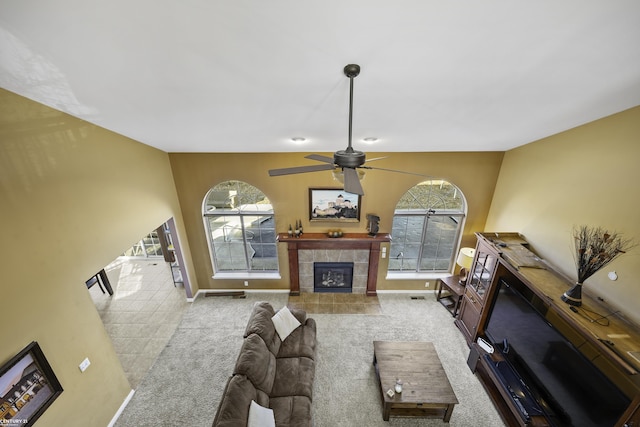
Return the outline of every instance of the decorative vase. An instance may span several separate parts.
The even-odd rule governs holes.
[[[581,297],[582,291],[582,283],[575,282],[577,283],[560,297],[565,303],[576,306],[580,306],[582,303]]]

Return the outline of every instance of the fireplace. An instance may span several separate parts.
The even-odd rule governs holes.
[[[351,293],[352,289],[354,262],[314,262],[314,292],[326,292]]]
[[[317,261],[354,262],[354,274],[352,278],[352,293],[364,293],[368,296],[376,296],[379,259],[385,255],[381,250],[381,244],[391,242],[390,234],[379,233],[373,237],[365,233],[345,233],[342,238],[334,238],[328,237],[327,233],[305,233],[296,238],[284,233],[278,233],[278,241],[287,244],[289,269],[290,295],[300,295],[301,290],[309,293],[314,291],[313,263]]]

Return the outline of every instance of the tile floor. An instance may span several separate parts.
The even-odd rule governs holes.
[[[291,308],[297,308],[304,309],[307,313],[320,314],[364,314],[375,315],[382,314],[382,310],[379,303],[377,296],[366,296],[365,294],[351,293],[303,293],[298,296],[289,296],[288,305]]]
[[[173,334],[181,319],[184,311],[189,306],[182,286],[174,287],[169,266],[162,258],[135,259],[120,257],[104,268],[114,291],[114,295],[103,294],[98,286],[93,286],[89,291],[112,342],[132,388],[136,389],[142,379]]]

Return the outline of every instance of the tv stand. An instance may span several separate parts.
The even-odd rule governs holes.
[[[551,427],[534,398],[518,376],[499,352],[488,354],[477,345],[473,343],[469,359],[470,368],[475,372],[494,404],[505,424],[509,426],[536,427]]]
[[[476,257],[470,271],[471,282],[478,285],[467,288],[463,297],[459,314],[455,322],[465,337],[471,349],[468,361],[469,366],[477,375],[506,424],[510,426],[549,426],[549,421],[533,406],[528,406],[531,401],[537,403],[535,399],[529,399],[526,386],[518,387],[518,374],[505,369],[500,365],[509,363],[499,351],[489,354],[476,344],[478,337],[484,337],[490,309],[496,296],[499,278],[505,278],[545,307],[545,319],[559,331],[631,400],[640,394],[640,362],[629,356],[640,352],[640,329],[618,314],[608,315],[609,325],[605,326],[588,320],[571,310],[569,305],[561,301],[560,296],[572,286],[572,282],[530,251],[526,240],[519,233],[477,233]],[[616,311],[584,292],[582,308],[598,313],[613,313]],[[616,427],[621,426],[638,414],[629,408],[628,414],[623,415]]]
[[[485,353],[484,358],[488,367],[502,388],[506,393],[508,399],[512,401],[518,412],[522,421],[526,424],[530,423],[531,417],[542,416],[543,412],[524,382],[508,362],[500,357],[496,357]]]

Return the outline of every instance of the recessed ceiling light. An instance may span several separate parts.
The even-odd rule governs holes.
[[[293,142],[305,142],[306,140],[306,138],[302,137],[292,137],[291,140]]]
[[[373,142],[377,142],[379,139],[375,137],[367,137],[363,139],[364,142],[373,143]]]

